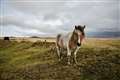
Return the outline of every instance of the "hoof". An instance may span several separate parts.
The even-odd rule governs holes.
[[[57,60],[60,62],[61,60],[62,59]]]
[[[67,62],[68,65],[70,65],[70,62]]]
[[[75,62],[76,65],[79,63]]]

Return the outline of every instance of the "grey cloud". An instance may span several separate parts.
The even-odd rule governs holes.
[[[108,31],[120,31],[118,21],[119,18],[118,17],[117,10],[118,12],[118,5],[117,0],[90,0],[92,1],[84,0],[56,0],[52,2],[51,1],[51,0],[39,0],[41,1],[35,0],[7,0],[6,3],[7,6],[10,7],[18,12],[18,11],[25,14],[21,16],[17,16],[7,17],[9,16],[4,17],[4,23],[1,24],[6,25],[15,25],[24,29],[24,28],[31,29],[35,29],[41,32],[46,33],[51,33],[56,34],[59,32],[71,31],[73,28],[75,24],[79,24],[84,25],[84,23],[87,27],[86,30],[87,32],[96,31],[100,32],[101,30]],[[12,14],[10,10],[9,14]]]
[[[44,15],[44,20],[55,20],[59,18],[59,15],[51,13],[47,13],[49,14]]]
[[[55,27],[57,26],[57,22],[58,24],[59,22],[60,21],[56,22],[56,25],[55,22],[55,21],[51,21],[37,20],[37,23],[35,20],[37,19],[30,18],[32,19],[28,18],[30,19],[23,19],[23,17],[8,16],[2,16],[4,17],[0,17],[0,19],[3,21],[0,21],[0,25],[5,26],[11,25],[19,27],[24,30],[23,31],[25,30],[23,29],[35,29],[41,32],[46,33],[50,33],[51,32],[52,34],[52,31],[57,32],[57,29]],[[52,24],[53,22],[54,22],[54,24]]]

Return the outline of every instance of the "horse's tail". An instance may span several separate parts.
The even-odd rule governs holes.
[[[61,35],[61,34],[58,34],[56,38],[56,44],[57,46],[60,39]]]
[[[58,34],[57,36],[57,40],[59,40],[61,36],[61,34]]]

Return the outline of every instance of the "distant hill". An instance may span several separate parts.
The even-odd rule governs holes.
[[[116,31],[117,32],[84,32],[86,33],[86,37],[92,37],[95,38],[93,37],[98,38],[120,38],[120,32]],[[17,37],[22,38],[33,38],[46,39],[55,39],[57,37],[55,35],[51,36],[49,36],[43,35],[45,36],[41,35],[37,36],[36,35],[34,36],[8,36],[6,37],[15,38],[19,38]],[[0,39],[4,39],[2,38],[7,36],[0,36]]]
[[[95,37],[100,38],[98,37],[102,38],[100,37],[105,38],[109,38],[120,37],[120,32],[92,32],[90,33],[86,33],[86,36],[89,37]]]

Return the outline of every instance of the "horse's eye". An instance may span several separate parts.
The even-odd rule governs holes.
[[[82,35],[84,35],[84,32],[82,32]]]

